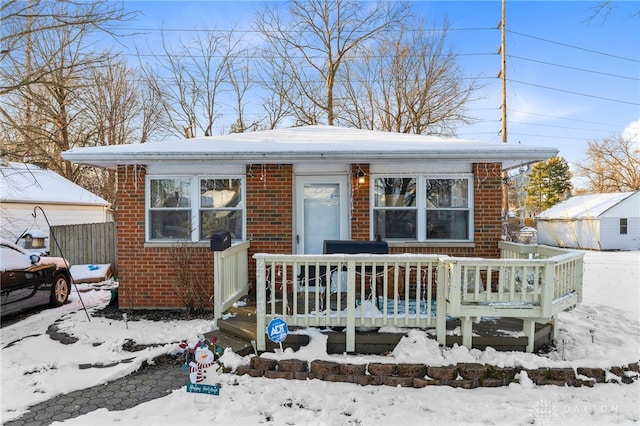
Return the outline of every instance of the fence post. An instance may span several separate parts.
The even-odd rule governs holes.
[[[263,258],[258,257],[255,254],[256,262],[256,276],[257,280],[256,297],[256,343],[258,351],[266,351],[266,284],[265,267],[265,262]]]
[[[217,250],[214,254],[214,260],[213,264],[214,270],[214,277],[213,281],[214,291],[214,330],[218,330],[218,321],[222,316],[222,288],[221,288],[223,281],[222,276],[222,272],[226,269],[223,261],[222,252]]]
[[[544,286],[542,290],[542,296],[541,300],[542,314],[543,318],[550,318],[553,314],[553,302],[556,283],[555,270],[556,264],[553,260],[549,261],[547,259],[544,263]]]
[[[347,260],[347,306],[346,343],[346,352],[355,352],[355,307],[356,273],[356,262],[352,259]]]
[[[447,303],[447,290],[448,283],[446,265],[443,259],[439,258],[438,260],[436,284],[436,332],[437,340],[440,345],[446,346],[446,325]]]

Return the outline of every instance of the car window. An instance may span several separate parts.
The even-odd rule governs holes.
[[[16,270],[29,268],[31,266],[31,262],[28,254],[25,254],[10,247],[3,245],[0,248],[0,268],[2,271],[11,270]]]

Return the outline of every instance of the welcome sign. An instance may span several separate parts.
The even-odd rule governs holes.
[[[206,394],[219,396],[220,389],[220,385],[212,385],[202,384],[188,383],[186,388],[187,392]]]

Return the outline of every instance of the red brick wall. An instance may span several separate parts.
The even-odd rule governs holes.
[[[116,218],[118,226],[119,300],[121,309],[136,308],[186,308],[176,293],[179,280],[170,259],[175,258],[175,249],[168,247],[145,247],[145,168],[141,166],[119,166],[118,171],[118,185]],[[255,283],[255,263],[251,257],[258,252],[281,253],[293,253],[294,212],[293,197],[293,165],[248,165],[246,171],[246,234],[251,243],[249,255],[249,281]],[[394,253],[434,253],[458,256],[500,257],[497,244],[501,236],[501,164],[481,163],[473,165],[474,181],[474,242],[474,247],[395,247],[390,250]],[[352,178],[351,239],[368,240],[370,227],[369,208],[369,166],[365,164],[353,164],[351,168]],[[206,291],[213,291],[213,254],[208,247],[190,247],[189,268],[194,276],[210,283]],[[358,184],[356,176],[359,169],[365,173],[366,181],[364,185]]]
[[[144,247],[145,239],[145,180],[146,172],[144,166],[118,166],[118,182],[116,219],[118,232],[119,307],[123,309],[138,308],[148,309],[155,308],[186,308],[179,295],[186,297],[180,284],[180,277],[175,273],[176,265],[172,260],[182,253],[179,249],[167,247]],[[188,266],[192,280],[200,280],[199,285],[208,286],[205,291],[213,293],[213,254],[208,247],[189,247]],[[213,309],[213,304],[209,302],[208,309]]]
[[[500,252],[497,243],[501,240],[502,230],[502,171],[501,164],[497,163],[477,163],[473,165],[474,183],[474,226],[475,232],[474,236],[475,248],[473,256],[491,258],[500,258]]]
[[[351,173],[352,197],[353,195],[351,214],[351,239],[358,240],[370,240],[370,234],[369,200],[370,196],[370,173],[368,164],[351,164]],[[365,173],[365,183],[359,185],[357,175],[358,171]]]
[[[255,284],[255,262],[251,257],[256,253],[278,253],[289,254],[293,253],[293,228],[294,224],[293,211],[293,165],[248,165],[246,172],[246,236],[250,240],[249,259],[249,281]]]

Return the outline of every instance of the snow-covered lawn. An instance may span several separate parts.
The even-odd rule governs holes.
[[[265,423],[280,425],[408,424],[628,424],[640,422],[640,384],[598,384],[593,387],[536,386],[523,374],[519,383],[499,388],[458,389],[445,386],[431,386],[421,389],[368,386],[312,380],[294,381],[216,374],[215,381],[221,384],[220,396],[211,396],[189,393],[182,388],[163,398],[123,411],[99,410],[63,423],[83,425],[118,424],[124,425],[197,424],[246,425]],[[175,350],[179,341],[210,330],[213,324],[204,320],[159,322],[141,321],[116,321],[100,317],[87,318],[75,292],[62,308],[45,310],[17,323],[1,328],[1,390],[2,422],[17,418],[30,406],[60,394],[97,385],[126,375],[138,369],[142,362]],[[458,347],[442,350],[421,331],[413,331],[388,357],[328,355],[320,338],[314,338],[308,346],[295,353],[271,354],[274,358],[327,359],[348,362],[403,362],[441,365],[458,362],[471,362],[527,368],[546,367],[603,367],[620,366],[640,361],[640,252],[585,252],[584,300],[575,310],[561,313],[558,320],[557,350],[543,356],[516,352],[479,351]],[[83,303],[91,309],[97,309],[108,303],[111,293],[102,285],[81,284]],[[80,339],[76,344],[64,345],[48,337],[46,330],[54,322],[61,331]],[[134,353],[122,351],[122,345],[128,338],[142,344],[163,344]],[[249,358],[227,352],[221,359],[228,365],[248,364]],[[79,364],[116,364],[112,367],[79,369]],[[133,363],[116,363],[134,357]]]

